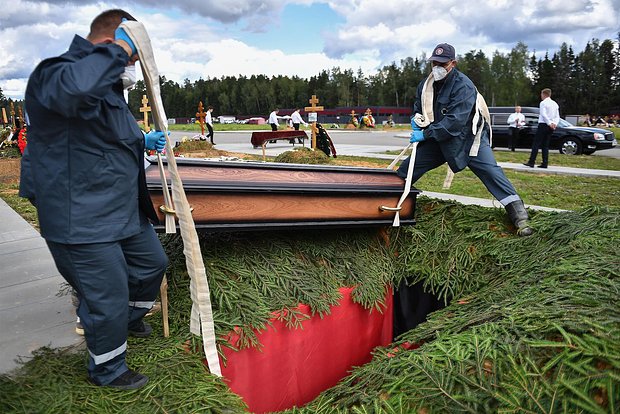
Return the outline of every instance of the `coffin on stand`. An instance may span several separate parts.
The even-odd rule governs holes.
[[[396,212],[387,209],[396,207],[404,189],[404,181],[389,169],[250,162],[218,161],[178,158],[177,165],[189,203],[193,210],[193,218],[198,229],[219,230],[330,226],[346,226],[391,225]],[[164,214],[159,207],[164,205],[161,179],[156,161],[152,161],[146,170],[147,184],[155,208],[163,224]],[[400,210],[400,224],[414,224],[414,212],[418,190],[412,189]]]

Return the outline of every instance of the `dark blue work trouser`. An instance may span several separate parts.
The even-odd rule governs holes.
[[[106,385],[128,370],[125,359],[128,329],[140,325],[142,319],[152,306],[157,296],[168,261],[167,257],[157,236],[151,225],[144,218],[140,233],[129,238],[113,242],[85,244],[64,244],[46,241],[59,271],[64,278],[77,292],[80,302],[77,313],[82,323],[89,354],[88,370],[90,377],[100,384]]]
[[[528,164],[532,165],[536,164],[535,163],[539,147],[541,149],[542,161],[543,166],[548,166],[548,158],[549,150],[550,138],[553,133],[553,129],[545,123],[539,123],[535,137],[533,142]]]
[[[505,175],[501,167],[498,166],[494,156],[487,137],[483,135],[477,157],[471,157],[467,165],[482,182],[491,194],[504,206],[520,199],[516,191],[511,183]],[[440,144],[436,141],[432,139],[420,142],[417,148],[412,183],[414,183],[425,173],[446,163],[446,161],[440,149]],[[401,178],[406,178],[410,160],[409,156],[398,168],[397,173]]]

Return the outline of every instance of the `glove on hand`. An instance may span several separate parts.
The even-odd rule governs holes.
[[[150,150],[155,150],[161,153],[165,147],[166,143],[166,138],[164,132],[154,130],[145,135],[145,147]],[[170,132],[167,133],[170,135]]]
[[[411,126],[413,131],[421,131],[421,128],[418,126],[413,117],[411,119]]]
[[[132,55],[132,56],[136,54],[137,50],[134,44],[124,29],[117,27],[115,31],[115,40],[122,40],[126,42],[131,49]],[[128,19],[124,18],[122,20],[123,22],[127,20]]]
[[[417,131],[415,128],[414,130],[411,134],[410,139],[410,143],[420,142],[424,140],[425,139],[424,136],[423,131],[418,127]]]

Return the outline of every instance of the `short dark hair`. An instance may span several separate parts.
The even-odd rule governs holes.
[[[121,9],[110,9],[99,14],[92,22],[90,26],[90,32],[88,36],[89,39],[102,36],[106,36],[113,37],[116,29],[121,23],[123,18],[134,21],[137,21],[131,14]]]

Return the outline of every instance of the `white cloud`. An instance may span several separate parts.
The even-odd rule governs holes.
[[[11,7],[5,7],[0,16],[0,86],[7,97],[22,98],[27,76],[41,59],[65,52],[74,34],[86,36],[91,19],[105,9],[119,7],[128,10],[144,23],[151,37],[160,72],[170,79],[181,83],[185,77],[193,81],[199,78],[260,74],[310,77],[335,66],[372,73],[382,66],[409,56],[416,57],[429,53],[438,42],[450,42],[460,55],[472,50],[483,50],[489,57],[496,50],[507,52],[520,40],[537,52],[554,51],[565,41],[579,52],[591,38],[616,38],[620,22],[620,0],[524,0],[517,2],[506,0],[481,0],[475,3],[456,0],[281,0],[189,0],[172,2],[168,0],[118,0],[112,1],[70,0],[38,1],[11,0]],[[238,31],[243,28],[250,32],[264,30],[278,24],[282,9],[291,3],[300,4],[325,3],[344,18],[340,26],[317,29],[316,40],[322,44],[323,53],[284,53],[277,45],[252,46],[239,40]],[[299,16],[299,30],[310,30],[304,26],[304,16]]]
[[[620,19],[619,0],[551,0],[547,1],[525,0],[518,2],[503,0],[484,0],[476,2],[465,2],[461,0],[439,0],[431,2],[420,0],[342,0],[330,2],[331,7],[346,19],[346,23],[331,35],[329,46],[324,49],[329,56],[342,56],[366,45],[378,48],[383,61],[408,56],[418,56],[424,51],[430,51],[435,44],[445,42],[453,44],[458,53],[481,49],[490,55],[494,50],[508,51],[520,40],[528,45],[531,50],[557,50],[562,42],[571,43],[578,51],[593,37],[615,38]],[[390,29],[378,30],[384,26]]]

